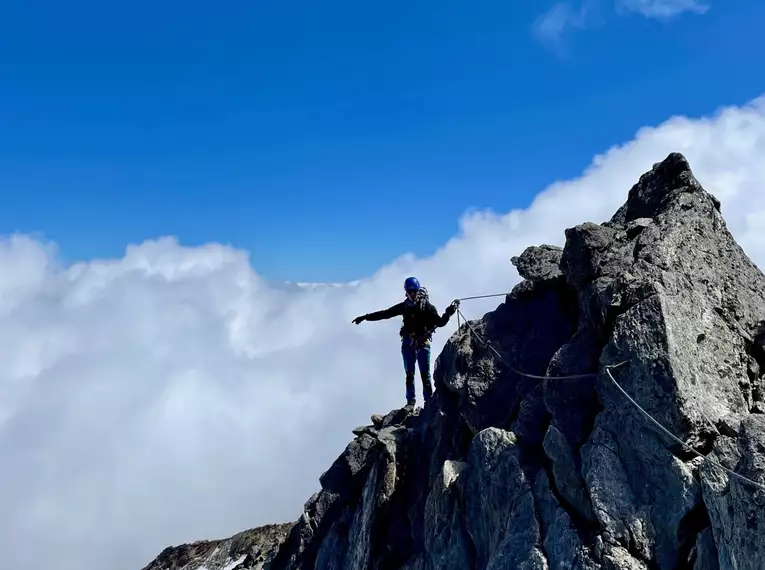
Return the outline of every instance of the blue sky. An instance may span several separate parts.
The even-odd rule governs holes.
[[[427,255],[455,233],[459,216],[467,209],[488,207],[502,212],[525,205],[551,182],[577,176],[596,154],[632,138],[638,128],[659,123],[674,114],[705,115],[721,105],[741,104],[765,91],[760,32],[765,4],[751,0],[710,3],[707,11],[688,0],[630,0],[575,2],[556,7],[554,2],[485,0],[437,2],[277,1],[210,3],[187,1],[113,3],[38,1],[4,5],[0,28],[0,235],[16,231],[40,234],[57,242],[64,260],[122,256],[126,245],[170,234],[189,245],[215,241],[250,250],[255,270],[272,280],[337,281],[364,276],[404,252]],[[646,8],[658,4],[686,8],[661,17]]]

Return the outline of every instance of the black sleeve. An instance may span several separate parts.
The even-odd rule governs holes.
[[[451,314],[445,312],[443,315],[439,315],[437,310],[434,305],[429,303],[427,308],[429,316],[429,320],[434,327],[442,327],[446,325],[449,321],[451,317]]]
[[[405,306],[405,302],[402,302],[387,309],[366,314],[364,318],[368,321],[377,321],[382,320],[389,319],[393,317],[403,315],[404,310]]]

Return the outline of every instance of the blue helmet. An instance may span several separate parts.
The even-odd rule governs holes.
[[[405,291],[416,291],[421,288],[420,284],[417,278],[413,277],[409,277],[405,280],[404,287]]]

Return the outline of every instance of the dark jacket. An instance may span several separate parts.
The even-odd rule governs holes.
[[[423,288],[420,295],[414,302],[409,299],[383,310],[369,313],[364,316],[366,321],[376,321],[388,319],[398,316],[403,316],[403,322],[400,332],[402,337],[408,336],[419,341],[429,340],[436,328],[445,326],[456,310],[450,306],[443,315],[439,315],[437,308],[428,300],[427,291]]]

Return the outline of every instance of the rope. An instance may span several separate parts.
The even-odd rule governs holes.
[[[497,294],[481,295],[462,298],[457,299],[460,301],[472,300],[476,299],[491,298],[495,297],[506,296],[510,294],[511,293],[499,293]]]
[[[482,344],[488,348],[509,368],[518,375],[533,379],[542,380],[553,379],[557,380],[570,379],[577,379],[593,377],[597,377],[600,373],[587,373],[571,375],[553,376],[543,375],[545,376],[529,374],[521,371],[510,365],[494,347],[489,340],[482,337],[473,327],[468,320],[458,308],[457,313],[461,316],[465,323],[473,334]],[[612,365],[607,365],[606,368],[616,368],[624,365],[627,361]]]
[[[606,372],[609,378],[622,394],[648,419],[666,435],[676,442],[685,447],[702,460],[721,469],[729,474],[753,485],[765,491],[765,486],[750,479],[740,474],[725,467],[718,462],[711,458],[702,454],[680,439],[663,426],[638,404],[616,381],[611,374],[607,367]]]
[[[689,450],[703,461],[717,467],[730,475],[748,483],[764,491],[765,486],[734,471],[725,467],[710,457],[705,456],[696,450],[673,434],[646,411],[622,388],[614,378],[610,370],[623,366],[627,361],[612,365],[606,365],[604,369],[608,377],[622,394],[651,422],[670,438]],[[462,317],[470,330],[480,342],[486,346],[509,368],[519,375],[529,378],[542,380],[553,379],[572,379],[599,376],[599,373],[592,373],[562,376],[543,376],[528,374],[518,370],[511,366],[493,346],[489,340],[482,337],[475,329],[467,318],[457,308],[458,318]]]

